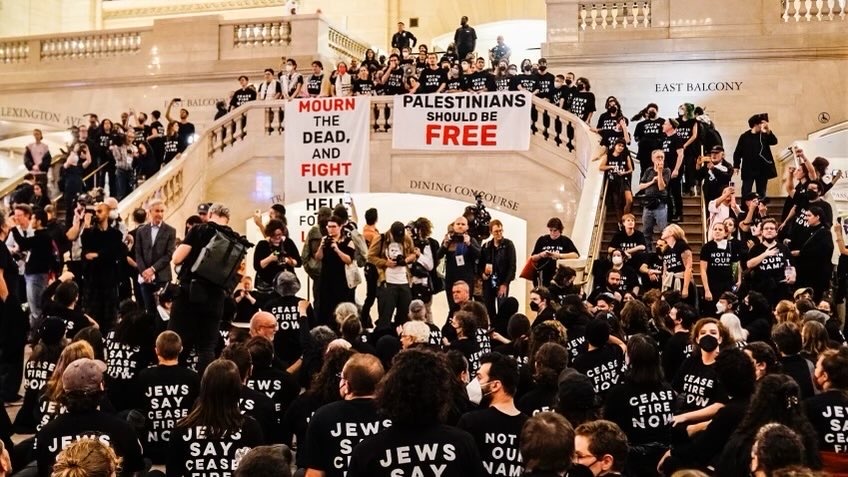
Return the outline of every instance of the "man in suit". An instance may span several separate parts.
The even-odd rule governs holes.
[[[174,228],[164,222],[165,204],[160,200],[154,200],[148,205],[149,222],[139,228],[136,234],[135,257],[139,273],[139,280],[141,284],[141,293],[145,308],[150,313],[156,313],[156,306],[154,295],[158,290],[172,281],[171,257],[176,247],[176,232]]]

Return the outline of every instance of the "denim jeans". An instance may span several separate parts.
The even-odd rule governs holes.
[[[647,250],[649,251],[653,250],[653,245],[654,241],[653,236],[653,232],[655,225],[659,226],[659,233],[661,234],[663,229],[667,226],[668,220],[668,209],[667,205],[663,204],[653,210],[646,208],[643,209],[642,221],[643,227],[643,233],[647,242]]]
[[[42,296],[48,284],[48,274],[25,274],[26,292],[30,313],[30,324],[33,330],[37,326],[42,314],[41,306]]]

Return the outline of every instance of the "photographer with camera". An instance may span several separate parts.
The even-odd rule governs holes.
[[[85,188],[83,180],[84,172],[92,163],[92,157],[88,145],[84,142],[83,137],[85,134],[87,140],[87,128],[80,127],[80,142],[73,147],[62,167],[60,174],[60,183],[65,203],[65,210],[69,213],[73,210],[78,196],[84,192]]]
[[[253,259],[253,265],[256,272],[255,282],[257,291],[267,296],[273,294],[275,278],[280,272],[287,271],[294,273],[294,269],[302,265],[302,260],[296,246],[289,236],[288,229],[281,220],[271,219],[265,227],[266,240],[261,240],[257,244]]]
[[[462,281],[473,284],[475,279],[476,265],[481,249],[479,242],[468,234],[468,220],[463,216],[459,216],[449,228],[449,232],[445,236],[436,256],[437,261],[445,258],[446,262],[445,285],[447,289],[451,289],[455,281]],[[452,296],[447,294],[447,302],[451,313],[457,310],[458,306],[454,302]]]
[[[399,326],[405,320],[411,299],[409,265],[417,260],[420,252],[415,248],[412,238],[406,234],[404,225],[396,220],[391,226],[389,231],[377,237],[371,244],[368,255],[368,261],[376,267],[378,275],[378,309],[379,315],[376,325],[376,329],[385,329],[390,327],[392,323]]]
[[[353,241],[349,233],[343,233],[342,227],[346,220],[334,215],[328,219],[326,226],[327,235],[322,238],[320,245],[314,253],[314,258],[321,263],[319,295],[321,300],[318,309],[318,325],[326,325],[335,329],[337,325],[334,318],[335,307],[339,304],[345,302],[354,302],[354,295],[355,289],[348,286],[345,267],[353,262],[355,253]]]
[[[777,173],[774,159],[770,147],[777,144],[778,140],[770,128],[768,113],[760,113],[749,118],[748,122],[750,129],[742,134],[739,138],[734,153],[734,172],[741,172],[742,184],[742,195],[746,196],[752,191],[754,184],[760,197],[766,197],[766,189],[768,180],[777,177]]]
[[[444,290],[444,282],[436,270],[438,263],[436,259],[440,246],[438,242],[431,237],[432,229],[432,223],[425,217],[420,217],[407,225],[407,230],[418,253],[418,259],[410,266],[411,278],[411,288],[413,300],[422,300],[425,305],[426,321],[432,321],[432,315],[431,308],[433,295]]]
[[[509,284],[515,279],[516,269],[516,251],[512,241],[504,237],[503,224],[498,220],[491,220],[488,227],[493,238],[482,246],[480,263],[482,279],[483,295],[484,302],[490,317],[497,316],[497,312],[500,308],[503,300],[509,296]]]

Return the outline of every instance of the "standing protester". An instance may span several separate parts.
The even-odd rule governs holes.
[[[568,110],[580,118],[588,124],[591,123],[592,117],[596,109],[596,101],[594,93],[590,92],[591,85],[588,79],[584,77],[581,77],[576,80],[576,87],[577,91],[572,94],[568,103]]]
[[[468,222],[465,217],[461,216],[454,221],[437,252],[436,260],[445,259],[445,289],[452,289],[455,282],[462,281],[468,284],[473,284],[475,280],[475,264],[478,259],[481,248],[479,242],[468,234]],[[446,295],[450,313],[459,308],[451,295]]]
[[[397,22],[398,31],[392,35],[391,47],[400,50],[407,48],[415,47],[417,43],[417,39],[413,33],[405,30],[405,26],[403,22]]]
[[[238,79],[240,88],[232,93],[230,99],[228,109],[231,111],[251,101],[256,100],[257,94],[252,84],[249,84],[248,76],[242,75]]]
[[[263,101],[267,101],[281,99],[283,91],[280,82],[275,77],[274,70],[270,68],[266,68],[264,71],[264,81],[259,86],[257,93],[257,99]]]
[[[387,329],[391,323],[398,325],[404,321],[412,298],[410,285],[409,266],[417,260],[420,252],[415,248],[411,237],[407,235],[403,223],[396,221],[391,226],[389,232],[376,237],[371,244],[368,254],[368,261],[377,269],[378,303],[379,317],[375,326],[380,329]]]
[[[462,16],[459,28],[455,31],[454,40],[456,47],[458,58],[460,61],[468,58],[469,53],[471,53],[475,51],[477,37],[475,29],[468,25],[468,16]]]
[[[0,310],[3,318],[0,322],[0,341],[3,351],[0,355],[0,394],[4,402],[14,402],[21,398],[18,393],[23,375],[24,350],[28,325],[27,318],[21,308],[21,303],[24,297],[19,294],[18,279],[18,266],[12,257],[9,249],[4,244],[0,244]],[[5,241],[9,234],[10,224],[6,219],[4,211],[0,210],[0,241]]]
[[[148,206],[150,221],[138,228],[135,237],[135,259],[138,271],[138,276],[133,278],[140,283],[142,303],[149,314],[155,315],[156,305],[155,295],[158,291],[171,282],[172,276],[170,261],[176,247],[176,229],[164,222],[165,206],[163,201],[157,199],[152,201]]]
[[[333,316],[336,306],[340,303],[354,301],[354,290],[348,284],[346,272],[346,267],[353,263],[355,250],[350,234],[342,232],[342,226],[346,221],[334,214],[328,220],[326,226],[327,234],[321,241],[320,245],[314,253],[314,258],[321,263],[320,295],[321,299],[318,309],[318,323],[335,327]]]
[[[791,254],[795,259],[797,266],[796,288],[811,287],[813,290],[813,297],[816,303],[820,302],[823,295],[829,291],[833,265],[831,261],[834,247],[833,239],[830,230],[829,224],[825,223],[824,213],[821,207],[813,205],[806,212],[806,219],[807,225],[805,232],[797,242],[793,240],[791,244]]]
[[[667,186],[671,178],[671,170],[664,166],[665,154],[659,149],[652,152],[653,168],[643,171],[638,191],[643,194],[642,199],[643,212],[642,221],[643,227],[642,231],[649,251],[653,240],[654,227],[658,225],[661,233],[666,227],[668,219],[667,193]]]
[[[182,153],[194,140],[195,130],[194,124],[188,121],[189,113],[187,109],[181,108],[179,112],[179,128],[178,135],[179,137],[178,152]],[[172,106],[177,102],[181,102],[180,98],[174,98],[169,103],[166,109],[166,119],[170,122],[176,121],[171,117],[170,113]]]
[[[476,377],[482,392],[481,409],[464,414],[456,426],[470,433],[474,439],[483,462],[484,469],[488,475],[520,475],[519,438],[522,428],[528,417],[515,407],[514,398],[518,388],[519,379],[518,364],[513,358],[497,353],[490,353],[479,358],[481,364]]]
[[[696,167],[699,171],[698,179],[702,182],[702,191],[704,195],[704,202],[707,203],[719,197],[724,189],[730,185],[733,173],[733,169],[730,163],[725,160],[724,149],[721,145],[716,145],[711,149],[709,157],[698,161]]]
[[[52,160],[48,145],[42,142],[43,136],[41,129],[34,129],[33,134],[34,142],[27,145],[24,152],[24,164],[27,170],[33,174],[36,178],[37,182],[43,186],[47,186],[47,174],[51,166]]]
[[[753,186],[756,185],[756,190],[760,197],[766,197],[768,180],[777,176],[775,162],[770,147],[778,143],[778,139],[770,129],[768,113],[759,113],[748,119],[749,130],[740,135],[734,153],[734,170],[738,173],[741,169],[742,184],[742,195],[745,196],[753,190]]]
[[[304,86],[304,80],[302,75],[297,70],[297,63],[294,59],[290,58],[285,61],[284,71],[278,73],[283,92],[283,97],[288,100],[301,97],[305,91]]]
[[[490,56],[490,60],[493,65],[502,62],[509,64],[511,54],[511,50],[504,42],[504,38],[501,34],[496,39],[496,46],[489,50]]]
[[[306,436],[305,449],[306,454],[303,458],[303,467],[307,468],[305,477],[344,477],[348,471],[348,464],[352,451],[361,440],[390,427],[392,422],[379,414],[374,401],[377,386],[384,375],[384,369],[378,358],[372,355],[359,353],[353,355],[345,364],[341,373],[339,390],[342,400],[322,406],[311,416]],[[355,428],[354,432],[347,431]],[[346,430],[343,434],[340,429]]]
[[[676,128],[676,134],[681,140],[684,151],[684,161],[682,171],[682,186],[688,195],[694,195],[695,175],[695,166],[696,158],[701,155],[698,139],[700,135],[699,125],[694,115],[694,105],[690,103],[685,103],[679,106],[678,115],[678,125]]]
[[[742,268],[740,262],[743,252],[733,241],[728,240],[727,229],[724,223],[718,222],[711,227],[712,239],[702,247],[700,253],[699,264],[702,281],[704,285],[704,303],[701,309],[704,315],[712,315],[719,298],[726,292],[738,290],[742,279]]]
[[[320,309],[321,274],[322,260],[316,258],[316,254],[323,242],[323,238],[326,234],[326,228],[327,222],[332,214],[332,210],[328,207],[321,207],[316,213],[316,224],[308,230],[301,252],[301,258],[304,270],[312,281],[313,285],[312,287],[313,305],[316,309]]]
[[[625,146],[630,143],[630,135],[628,129],[628,121],[621,110],[621,105],[615,96],[609,96],[606,101],[605,111],[598,117],[597,125],[594,130],[600,134],[601,138],[601,145],[606,147],[612,149],[619,139],[623,139]]]
[[[93,226],[82,232],[82,252],[84,260],[84,276],[83,283],[87,286],[85,304],[88,314],[93,317],[104,331],[108,331],[114,325],[118,303],[119,262],[126,259],[126,249],[121,232],[117,229],[110,226],[109,206],[103,203],[96,205],[96,213]]]
[[[632,118],[633,121],[643,119],[636,126],[633,136],[638,145],[637,157],[642,172],[652,167],[651,153],[655,150],[661,148],[664,136],[662,132],[662,127],[665,120],[657,115],[659,107],[654,103],[649,103],[645,108]]]
[[[611,201],[609,209],[623,216],[630,213],[633,200],[632,191],[632,180],[633,164],[624,138],[616,138],[606,154],[602,159],[598,169],[605,172],[608,186],[607,193],[605,200]],[[604,121],[603,116],[599,121]]]
[[[509,285],[515,279],[516,271],[516,256],[515,247],[512,241],[504,237],[503,223],[496,219],[489,222],[489,229],[493,238],[484,244],[481,249],[480,259],[484,302],[490,317],[495,317],[503,302],[509,295]]]
[[[789,286],[795,283],[796,275],[790,265],[790,253],[787,247],[777,241],[777,223],[774,219],[768,218],[761,222],[761,242],[750,249],[747,260],[746,267],[750,272],[750,279],[748,284],[752,290],[762,293],[768,300],[771,306],[776,305],[781,299],[790,296]]]
[[[181,267],[178,276],[180,292],[175,298],[169,322],[169,329],[180,335],[184,344],[183,359],[187,358],[190,351],[194,348],[198,357],[197,369],[200,374],[214,358],[220,324],[223,317],[224,298],[228,291],[224,289],[222,284],[213,283],[193,271],[201,259],[201,252],[213,239],[218,240],[219,234],[230,237],[236,234],[229,228],[230,210],[221,204],[215,204],[208,208],[209,221],[191,228],[183,241],[175,250],[172,257],[174,265]]]
[[[676,222],[682,220],[682,188],[681,177],[685,151],[684,142],[677,133],[679,122],[673,118],[669,118],[663,124],[663,131],[664,137],[662,143],[662,150],[664,154],[664,161],[665,167],[671,170],[671,178],[668,184],[669,192],[669,209],[668,213],[669,221]]]
[[[42,209],[33,210],[28,205],[20,204],[15,206],[14,218],[16,227],[11,228],[11,232],[20,251],[28,254],[25,261],[24,276],[26,284],[27,301],[29,305],[31,329],[36,330],[42,317],[42,296],[48,284],[48,274],[60,272],[60,260],[58,246],[44,227],[48,220],[46,212]]]
[[[437,473],[444,477],[482,477],[484,473],[479,454],[472,436],[466,432],[444,425],[445,420],[453,401],[452,383],[455,378],[443,356],[427,351],[416,349],[409,349],[397,355],[376,394],[376,402],[385,417],[391,420],[392,426],[362,441],[354,449],[349,465],[348,477],[387,477],[391,475],[428,475]],[[414,452],[412,448],[427,449],[427,452]]]
[[[537,273],[534,284],[538,286],[548,286],[556,271],[557,260],[579,258],[579,253],[570,238],[562,234],[564,226],[561,220],[557,217],[553,217],[547,222],[547,226],[549,233],[538,238],[534,246],[530,259],[533,263]]]
[[[253,257],[253,267],[256,272],[255,284],[258,292],[267,295],[273,292],[276,276],[285,271],[294,272],[294,269],[302,265],[301,257],[294,242],[289,236],[288,229],[281,220],[272,218],[264,228],[266,239],[258,242]]]
[[[418,81],[419,85],[413,92],[419,94],[440,93],[444,91],[447,85],[447,71],[439,67],[435,53],[429,53],[426,58],[427,66],[419,72]]]
[[[323,66],[321,62],[317,60],[312,62],[312,69],[313,73],[306,81],[306,90],[308,97],[315,97],[324,96],[323,92],[324,82]]]

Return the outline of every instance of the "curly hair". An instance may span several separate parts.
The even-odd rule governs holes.
[[[556,343],[567,348],[567,333],[564,326],[557,321],[552,320],[548,320],[537,325],[531,328],[530,333],[528,349],[528,362],[531,362],[535,357],[539,349],[545,344],[551,342]]]
[[[535,354],[535,372],[533,377],[537,385],[542,388],[549,389],[556,389],[558,376],[567,367],[568,355],[567,349],[563,346],[554,342],[549,342],[542,345]]]
[[[84,438],[71,443],[57,455],[51,476],[56,477],[110,477],[120,472],[122,459],[118,457],[112,448],[98,440]]]
[[[627,335],[631,335],[648,332],[648,324],[652,318],[650,309],[645,304],[638,300],[632,300],[624,305],[620,313],[621,324]]]
[[[725,348],[729,347],[735,343],[733,338],[727,328],[718,320],[714,318],[702,318],[696,322],[691,331],[690,338],[693,343],[697,343],[701,329],[708,324],[714,324],[718,329],[721,340],[721,347]]]
[[[393,426],[406,427],[426,426],[444,422],[451,406],[452,390],[451,384],[453,376],[444,356],[427,350],[413,348],[399,353],[394,359],[391,368],[378,386],[376,396],[376,403],[386,416],[392,420]]]
[[[310,386],[306,393],[318,398],[322,404],[326,404],[340,400],[339,389],[340,374],[347,360],[355,353],[352,349],[335,348],[328,351],[324,357],[323,364],[320,370],[313,378]]]

